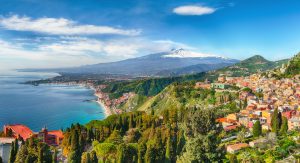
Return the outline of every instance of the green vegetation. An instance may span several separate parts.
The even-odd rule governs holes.
[[[253,136],[255,137],[259,137],[262,133],[262,127],[259,120],[255,122],[253,128]]]
[[[159,78],[143,79],[125,82],[123,81],[118,81],[106,83],[109,85],[102,91],[109,93],[111,98],[116,98],[120,97],[123,93],[133,92],[140,95],[147,96],[153,96],[159,93],[160,92],[169,85],[174,82],[181,82],[195,80],[204,80],[205,74],[206,73],[198,73],[200,74],[188,75],[179,77]]]
[[[11,144],[11,148],[9,160],[9,163],[11,163],[15,162],[17,153],[18,151],[18,146],[19,148],[18,141],[19,143],[18,139],[14,139],[16,140]]]
[[[23,143],[21,147],[16,156],[16,158],[14,162],[19,163],[42,163],[47,162],[52,163],[50,162],[55,161],[51,159],[53,158],[52,153],[49,146],[47,144],[43,143],[38,140],[34,138],[29,138],[31,139],[27,139],[27,141]]]
[[[224,146],[220,146],[220,136],[222,128],[215,122],[217,110],[213,108],[208,109],[193,107],[195,108],[184,109],[180,111],[176,109],[167,109],[161,112],[160,116],[153,114],[147,114],[144,112],[136,112],[126,113],[119,115],[112,115],[101,121],[92,121],[85,126],[78,125],[72,125],[65,133],[65,137],[62,145],[64,150],[63,152],[68,158],[69,162],[85,161],[91,160],[93,156],[101,162],[127,162],[133,163],[170,162],[184,162],[187,160],[199,162],[202,161],[214,162],[225,158]],[[83,151],[88,148],[92,149],[89,151]],[[195,152],[199,150],[204,152]]]
[[[286,70],[285,71],[283,75],[283,77],[292,77],[296,75],[299,75],[300,73],[300,53],[299,53],[293,57],[287,64]]]

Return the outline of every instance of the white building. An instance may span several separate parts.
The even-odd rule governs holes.
[[[0,139],[0,155],[2,158],[3,163],[8,163],[9,158],[10,154],[11,146],[12,142],[16,139],[15,138],[11,138],[3,137],[1,138]]]

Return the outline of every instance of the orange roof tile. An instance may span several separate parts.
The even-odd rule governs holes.
[[[17,124],[15,125],[6,125],[6,127],[10,128],[14,132],[18,135],[19,135],[25,140],[29,138],[33,135],[33,131],[26,126],[25,125]]]

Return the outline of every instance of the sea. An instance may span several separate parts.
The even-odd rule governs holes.
[[[41,130],[41,128],[45,127],[50,130],[65,129],[71,126],[72,123],[76,123],[85,124],[92,120],[101,120],[105,118],[105,111],[99,104],[95,102],[96,98],[94,95],[94,91],[83,86],[75,86],[56,84],[43,84],[36,86],[25,84],[21,84],[26,81],[50,78],[59,75],[55,73],[25,72],[14,72],[0,72],[0,130],[6,124],[24,124],[36,132]]]

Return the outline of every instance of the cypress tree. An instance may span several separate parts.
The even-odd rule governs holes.
[[[52,163],[57,163],[57,150],[55,149],[52,155]]]
[[[11,147],[9,161],[9,163],[14,163],[15,159],[15,144],[14,146],[15,142],[12,142]]]
[[[171,151],[172,145],[170,135],[167,140],[166,149],[165,157],[165,161],[166,163],[170,163],[171,161]]]
[[[179,153],[177,154],[181,153],[182,150],[184,146],[185,142],[184,136],[181,130],[180,132],[179,130],[178,137],[176,148],[176,153]]]
[[[79,137],[77,129],[76,131],[75,129],[72,133],[71,147],[71,151],[72,151],[69,158],[68,159],[69,162],[78,163],[80,163],[81,159],[81,151],[79,141]]]
[[[145,155],[145,163],[154,163],[155,161],[155,153],[154,148],[150,145],[148,145],[147,148]]]
[[[254,123],[253,128],[253,136],[255,137],[259,137],[260,136],[262,132],[262,128],[259,120],[258,120]]]
[[[279,131],[282,124],[282,116],[281,112],[279,112],[277,117],[278,121],[278,128],[279,126],[278,131]]]
[[[280,129],[280,133],[281,135],[285,135],[287,133],[288,129],[288,121],[286,117],[282,117],[282,124]]]
[[[18,139],[15,139],[14,148],[14,155],[15,159],[18,151],[19,145]]]
[[[130,114],[129,125],[129,129],[133,128],[133,118],[132,114]]]
[[[38,163],[43,163],[44,157],[43,159],[43,154],[44,150],[42,145],[40,143],[38,151]]]
[[[243,110],[244,109],[246,108],[248,104],[247,103],[247,97],[245,97],[244,102]]]
[[[121,163],[125,162],[125,158],[126,159],[124,155],[125,155],[125,152],[126,148],[125,150],[126,146],[124,144],[120,144],[118,147],[117,152],[117,163]]]
[[[271,118],[271,126],[272,132],[277,133],[278,133],[278,130],[280,126],[279,127],[278,116],[278,108],[276,108],[276,110],[275,108]]]
[[[143,163],[144,161],[144,156],[146,152],[147,148],[144,142],[140,142],[142,143],[139,143],[138,148],[138,163]]]

